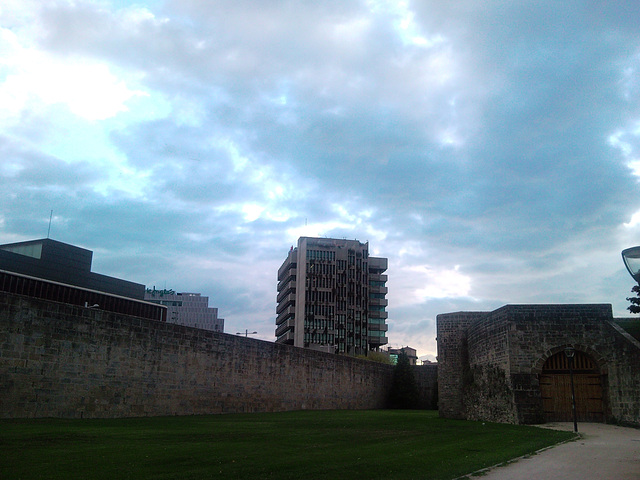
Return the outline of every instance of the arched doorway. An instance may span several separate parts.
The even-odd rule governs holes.
[[[573,421],[571,402],[570,376],[568,359],[563,350],[547,359],[543,367],[540,377],[540,385],[543,409],[545,421]],[[604,422],[601,376],[596,364],[589,356],[582,352],[576,350],[573,365],[574,386],[577,417],[578,421],[599,422]]]

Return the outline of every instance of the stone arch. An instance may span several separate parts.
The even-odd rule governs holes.
[[[592,421],[601,422],[605,420],[605,395],[606,387],[602,371],[606,364],[601,357],[590,354],[592,350],[580,345],[572,345],[576,353],[572,362],[576,409],[578,421]],[[564,352],[565,346],[551,349],[545,357],[543,362],[538,361],[534,369],[538,374],[543,414],[546,421],[571,421],[573,417],[571,399],[571,385],[570,364]]]
[[[574,350],[582,352],[588,355],[596,364],[601,375],[608,375],[608,365],[606,359],[600,354],[592,348],[586,345],[580,344],[564,344],[564,345],[548,349],[542,356],[538,358],[532,369],[532,373],[538,375],[542,373],[543,366],[550,357],[560,352],[564,352],[567,347],[572,347]]]

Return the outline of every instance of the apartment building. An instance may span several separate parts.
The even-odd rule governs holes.
[[[164,289],[158,290],[154,287],[151,289],[146,289],[145,296],[145,301],[156,303],[167,307],[167,322],[219,332],[223,332],[224,326],[224,319],[218,317],[218,308],[213,308],[208,306],[209,298],[198,293],[188,293],[190,292],[177,293],[173,290]]]
[[[369,245],[355,240],[301,237],[296,248],[292,247],[286,259],[278,271],[276,334],[276,342],[335,353],[354,355],[363,354],[370,350],[377,350],[387,343],[386,280],[387,258],[369,257]]]

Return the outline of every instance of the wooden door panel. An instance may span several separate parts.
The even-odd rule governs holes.
[[[540,385],[543,411],[546,421],[573,421],[573,417],[571,401],[571,393],[570,374],[541,374],[540,379]],[[574,374],[574,387],[576,402],[576,410],[578,421],[603,421],[603,412],[602,389],[599,375],[589,374]]]

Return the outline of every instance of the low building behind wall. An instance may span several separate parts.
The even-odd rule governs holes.
[[[371,409],[384,408],[393,377],[393,366],[337,355],[103,311],[0,292],[0,415],[5,418],[45,417],[86,418],[280,411],[306,409]],[[436,394],[434,365],[416,372],[418,383],[423,386],[421,403],[433,406]]]
[[[604,421],[640,425],[640,343],[628,334],[614,322],[610,305],[508,305],[492,312],[463,312],[439,315],[437,319],[439,406],[441,416],[513,423],[540,423],[553,420],[570,420],[570,404],[568,360],[564,352],[568,346],[575,352],[574,379],[576,383],[576,399],[579,421]]]

